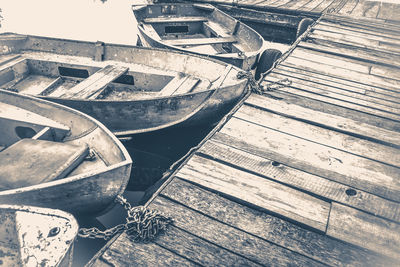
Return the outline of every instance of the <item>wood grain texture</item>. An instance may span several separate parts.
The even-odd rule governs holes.
[[[246,101],[245,103],[262,109],[267,111],[271,111],[278,114],[315,125],[341,132],[350,134],[377,142],[381,141],[389,145],[391,144],[397,147],[400,147],[400,133],[384,129],[358,121],[339,115],[335,115],[296,105],[299,103],[285,100],[277,100],[267,97],[256,95],[251,95]]]
[[[275,114],[256,108],[244,105],[234,114],[235,117],[279,131],[317,143],[370,159],[395,166],[400,167],[400,150],[398,149],[382,145],[345,134],[337,132],[317,126]]]
[[[248,259],[254,262],[264,265],[276,266],[289,265],[308,266],[312,265],[319,266],[319,263],[308,258],[276,245],[250,234],[215,220],[175,202],[162,197],[157,197],[149,206],[148,208],[157,210],[168,216],[172,217],[174,226],[175,226],[200,238]]]
[[[181,178],[222,193],[250,204],[280,215],[322,231],[325,231],[327,216],[328,218],[329,207],[328,203],[299,191],[263,178],[228,166],[214,161],[197,156],[193,156],[182,168],[177,175]]]
[[[345,82],[341,83],[330,77],[317,74],[281,66],[268,75],[286,75],[293,83],[300,84],[295,87],[301,88],[303,84],[306,88],[311,86],[316,88],[348,97],[355,98],[356,100],[368,101],[368,105],[390,111],[396,113],[400,113],[400,104],[394,101],[400,102],[400,98],[393,97],[390,91],[382,90],[380,94],[376,88],[366,88],[353,84],[346,84]],[[370,73],[374,75],[383,76],[378,74],[382,71],[384,76],[386,71],[384,68],[376,68],[372,65]],[[376,73],[372,73],[373,68]]]
[[[390,201],[364,191],[355,189],[345,185],[299,170],[283,164],[272,159],[253,154],[231,147],[230,144],[223,144],[209,140],[200,148],[198,152],[207,157],[235,166],[240,169],[263,176],[264,177],[279,182],[306,192],[309,192],[324,199],[331,200],[345,204],[381,217],[400,222],[400,204],[396,202]]]
[[[384,89],[384,88],[374,86],[370,84],[366,84],[339,77],[336,77],[332,74],[327,74],[322,73],[317,70],[307,69],[309,70],[304,69],[301,67],[285,63],[285,65],[280,65],[273,71],[278,73],[281,71],[285,71],[291,73],[291,75],[302,75],[326,85],[333,86],[348,91],[365,95],[384,100],[386,105],[399,108],[400,104],[399,97],[396,97],[395,93],[393,97],[393,91]]]
[[[339,239],[379,253],[395,259],[400,263],[400,225],[365,213],[349,207],[333,202],[329,220],[329,224],[327,230],[327,235],[334,237]]]
[[[390,90],[390,91],[398,96],[400,82],[396,82],[396,80],[387,79],[380,77],[373,76],[368,74],[355,71],[348,69],[343,68],[339,65],[334,66],[325,64],[320,62],[315,62],[311,60],[303,59],[292,57],[288,57],[282,65],[287,65],[289,64],[298,68],[307,70],[312,71],[316,71],[325,75],[330,76],[341,78],[347,80],[359,82],[359,83],[379,87],[386,90]],[[325,52],[318,48],[324,47],[325,50],[329,50],[329,47],[319,43],[318,44],[306,43],[302,42],[299,46],[311,49],[315,47],[317,50]]]
[[[264,80],[265,82],[275,83],[288,78],[291,82],[290,86],[286,88],[280,88],[281,91],[296,90],[300,90],[299,94],[309,95],[317,99],[323,100],[347,107],[355,109],[378,116],[389,118],[395,120],[400,121],[400,113],[397,109],[382,105],[378,103],[372,102],[375,99],[368,99],[368,97],[358,96],[354,94],[343,92],[334,88],[328,88],[321,86],[313,84],[307,84],[307,81],[298,80],[290,76],[280,74],[276,73],[273,73],[268,75]]]
[[[217,221],[263,239],[271,243],[287,249],[296,253],[296,255],[303,255],[322,263],[332,266],[381,266],[387,263],[378,256],[359,248],[304,228],[268,214],[248,207],[229,200],[219,195],[177,178],[174,179],[160,194],[205,215]],[[270,258],[270,262],[274,262],[275,253],[263,256]],[[235,247],[234,242],[230,246]],[[211,228],[209,225],[206,230]]]
[[[293,162],[301,169],[347,185],[355,187],[395,201],[399,201],[400,182],[398,178],[400,174],[398,168],[376,162],[341,151],[319,144],[314,143],[306,140],[257,125],[238,119],[232,118],[219,133],[230,136],[237,140],[240,147],[249,145],[273,154],[277,157],[276,161],[286,160],[285,164]]]
[[[165,233],[154,241],[154,242],[162,247],[167,248],[178,255],[180,255],[202,266],[261,266],[257,263],[245,258],[246,255],[242,256],[236,254],[227,249],[221,247],[200,238],[175,226],[170,225]]]
[[[186,259],[179,256],[165,248],[159,246],[154,243],[135,243],[131,241],[125,233],[122,233],[100,257],[96,259],[92,266],[164,266],[198,266],[198,265]]]

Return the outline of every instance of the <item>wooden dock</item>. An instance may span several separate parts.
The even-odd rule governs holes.
[[[227,5],[260,10],[307,16],[318,16],[324,13],[334,13],[334,14],[350,16],[354,18],[369,18],[381,21],[399,21],[400,5],[393,0],[374,1],[368,0],[182,0],[180,1],[200,2],[204,2],[219,5]]]
[[[132,243],[124,233],[111,240],[89,264],[93,266],[175,266],[179,265],[236,266],[282,265],[301,266],[399,266],[400,256],[400,24],[380,19],[387,5],[382,4],[370,18],[356,18],[325,14],[285,60],[266,76],[263,85],[271,90],[263,95],[252,93],[204,140],[199,148],[175,172],[147,204],[148,208],[160,211],[175,220],[166,232],[149,243]],[[287,8],[304,8],[314,1],[270,1],[252,1],[253,5],[264,3],[285,3]],[[356,10],[361,2],[365,7],[370,1],[346,1],[341,10]],[[327,6],[345,1],[322,0],[319,6]]]

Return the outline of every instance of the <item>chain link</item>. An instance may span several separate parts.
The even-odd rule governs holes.
[[[91,228],[80,228],[78,234],[79,237],[92,239],[99,238],[106,240],[110,239],[115,235],[119,233],[126,232],[130,240],[134,242],[141,241],[152,241],[158,234],[167,229],[167,225],[171,223],[172,219],[162,215],[156,211],[147,209],[143,206],[131,207],[131,205],[126,199],[118,195],[115,201],[123,206],[127,213],[126,223],[118,225],[109,229],[102,231],[95,227]]]

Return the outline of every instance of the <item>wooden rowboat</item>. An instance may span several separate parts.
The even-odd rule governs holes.
[[[143,44],[154,47],[174,49],[208,56],[232,64],[245,70],[255,69],[257,66],[258,59],[264,49],[264,40],[261,35],[249,27],[211,5],[205,4],[164,3],[162,4],[133,5],[132,9],[138,23],[138,28],[141,38]]]
[[[41,266],[46,267],[61,266],[65,267],[72,266],[72,259],[74,242],[78,232],[78,225],[73,216],[65,212],[57,210],[27,206],[4,205],[0,205],[0,261],[2,266]]]
[[[232,104],[246,92],[247,78],[240,76],[242,70],[226,63],[195,55],[172,51],[123,45],[85,42],[32,36],[25,36],[7,33],[0,35],[0,88],[36,96],[62,104],[81,111],[99,120],[117,135],[127,135],[157,130],[180,124],[193,124],[204,123],[228,105]]]
[[[115,198],[123,193],[130,177],[131,159],[127,151],[115,136],[99,122],[80,112],[58,104],[0,89],[0,204],[7,204],[30,205],[60,209],[76,214],[87,215],[102,212],[113,206]]]

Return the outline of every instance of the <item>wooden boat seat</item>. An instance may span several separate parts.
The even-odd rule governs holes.
[[[170,45],[179,46],[187,46],[198,45],[213,44],[232,43],[237,42],[236,38],[232,36],[227,36],[229,37],[225,37],[205,38],[200,38],[180,39],[168,40],[164,40],[164,42]]]
[[[81,163],[90,151],[86,145],[81,146],[64,143],[40,140],[27,139],[23,139],[0,152],[0,188],[4,190],[28,186],[63,178],[71,172],[75,167]]]
[[[179,23],[198,22],[202,22],[207,21],[209,20],[205,17],[195,16],[186,16],[184,17],[163,17],[147,18],[143,19],[143,22],[146,23]]]
[[[187,76],[176,75],[159,93],[159,96],[168,96],[172,95],[188,93],[189,92],[197,85],[200,80],[196,78]]]
[[[153,39],[157,40],[161,40],[161,38],[154,28],[151,24],[143,24],[141,25],[148,35],[152,37]]]
[[[107,66],[101,69],[87,78],[75,86],[71,88],[65,93],[60,97],[72,98],[96,99],[104,90],[107,86],[107,85],[127,72],[129,68],[120,66],[107,65]]]
[[[45,132],[41,132],[41,138],[38,134],[45,128],[48,127],[49,129],[47,133],[49,140],[60,141],[70,132],[70,128],[58,122],[48,118],[27,110],[2,102],[0,102],[0,125],[2,125],[0,140],[1,140],[1,145],[7,146],[18,141],[20,139],[26,137],[33,137],[31,136],[24,136],[24,133],[18,133],[18,129],[26,129],[33,133],[33,135],[37,135],[37,139],[43,139],[46,134]]]

